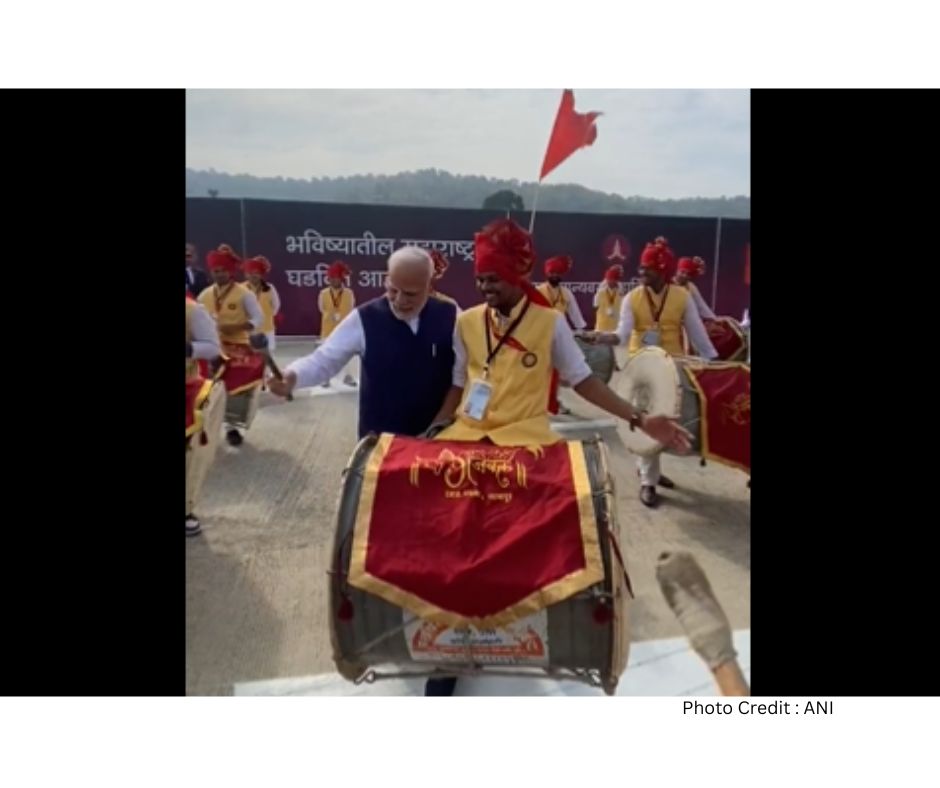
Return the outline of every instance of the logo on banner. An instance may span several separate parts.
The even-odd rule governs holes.
[[[618,264],[625,265],[629,260],[631,249],[630,242],[625,236],[617,234],[612,234],[605,239],[602,245],[602,255],[604,260],[610,264]]]
[[[723,406],[725,424],[729,420],[737,426],[747,426],[750,422],[751,400],[749,392],[739,394],[729,403]]]
[[[531,616],[519,620],[505,627],[491,629],[461,628],[450,628],[445,625],[420,620],[410,620],[406,613],[405,633],[409,651],[413,660],[435,662],[464,662],[469,661],[485,664],[513,664],[548,665],[548,640],[547,611],[543,610]]]

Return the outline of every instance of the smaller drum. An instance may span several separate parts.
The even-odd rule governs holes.
[[[725,316],[712,319],[708,318],[703,320],[710,339],[718,355],[716,360],[734,362],[743,362],[748,356],[747,339],[739,322],[733,318]]]
[[[250,427],[257,412],[261,393],[260,384],[251,389],[237,394],[228,396],[226,401],[224,422],[228,425],[246,430]]]
[[[186,488],[187,512],[191,512],[198,497],[206,475],[214,460],[216,450],[220,441],[223,417],[226,407],[226,394],[224,385],[219,381],[213,382],[199,379],[187,383],[187,407],[190,415],[187,419],[186,452]],[[201,390],[208,384],[207,395]],[[190,391],[193,387],[193,396],[191,403]]]
[[[607,385],[611,380],[616,366],[614,349],[611,345],[591,344],[576,335],[575,339],[593,373]]]
[[[225,385],[227,394],[225,413],[225,423],[230,426],[247,430],[251,425],[258,409],[265,365],[264,355],[254,352],[249,346],[223,343],[223,351],[225,358],[224,368],[221,378]]]

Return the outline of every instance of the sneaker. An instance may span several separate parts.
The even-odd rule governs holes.
[[[239,431],[233,428],[227,431],[226,436],[228,443],[233,446],[240,446],[243,442],[243,438]]]
[[[201,524],[194,514],[188,514],[186,517],[186,537],[196,536],[201,533]]]

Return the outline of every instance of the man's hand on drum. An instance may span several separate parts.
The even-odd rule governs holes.
[[[691,440],[693,436],[673,419],[666,416],[644,416],[639,425],[640,429],[652,438],[670,449],[679,453],[688,453],[691,448]]]
[[[580,332],[575,332],[575,336],[581,339],[589,344],[597,344],[597,336],[598,332],[594,331],[589,331],[585,330]]]
[[[288,370],[280,380],[272,376],[266,380],[266,385],[271,392],[276,395],[285,398],[292,393],[297,381],[297,377],[295,372]]]

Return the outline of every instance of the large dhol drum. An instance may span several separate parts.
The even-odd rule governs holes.
[[[592,372],[606,384],[610,383],[616,368],[616,362],[614,348],[608,345],[592,344],[575,335],[575,340],[582,352]]]
[[[262,388],[258,385],[252,389],[228,396],[226,402],[224,420],[226,424],[246,430],[251,426],[257,412]]]
[[[246,345],[223,343],[224,365],[221,378],[225,385],[227,394],[224,422],[228,425],[247,430],[251,426],[258,409],[265,367],[264,356],[256,352]]]
[[[217,448],[221,438],[223,415],[226,409],[226,394],[224,385],[219,381],[200,380],[187,383],[186,480],[187,512],[191,512],[194,504],[197,499],[207,473],[214,460]],[[191,386],[194,390],[191,398],[190,391]]]
[[[720,362],[708,362],[692,357],[672,357],[660,347],[647,347],[635,354],[627,363],[618,378],[615,389],[620,396],[645,413],[670,416],[692,434],[692,453],[750,471],[750,368],[743,364]],[[665,450],[663,445],[640,430],[632,431],[618,424],[618,431],[626,447],[636,455],[650,456]],[[713,414],[713,418],[703,418],[703,410]]]
[[[329,618],[334,659],[339,674],[357,683],[389,678],[458,675],[495,675],[578,680],[612,695],[628,661],[628,582],[617,543],[619,539],[613,479],[609,473],[606,448],[600,439],[568,445],[572,454],[583,451],[603,567],[603,580],[533,614],[494,629],[452,628],[420,618],[387,600],[348,584],[357,518],[363,499],[367,465],[380,439],[370,434],[357,445],[344,472],[338,509],[330,575]]]

